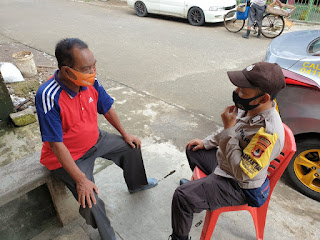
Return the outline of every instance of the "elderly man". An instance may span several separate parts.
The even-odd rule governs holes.
[[[114,101],[106,92],[96,77],[96,61],[93,54],[85,43],[79,39],[73,38],[62,39],[56,46],[55,53],[59,68],[51,78],[39,87],[36,96],[36,105],[43,144],[40,162],[50,170],[54,176],[62,180],[71,191],[80,204],[79,212],[91,226],[98,229],[103,240],[112,240],[116,239],[114,231],[106,215],[104,203],[98,196],[98,189],[94,182],[93,172],[95,159],[99,157],[111,160],[123,169],[124,178],[130,193],[150,188],[157,186],[157,180],[153,178],[146,178],[144,166],[140,148],[141,143],[138,138],[127,133],[121,124],[112,105]],[[107,120],[122,136],[98,130],[97,113],[102,114]]]
[[[204,210],[212,211],[221,207],[241,205],[247,203],[252,206],[261,206],[267,199],[269,192],[269,181],[267,177],[267,169],[270,162],[280,154],[284,145],[284,131],[281,119],[277,111],[273,100],[278,92],[285,87],[285,80],[280,67],[276,64],[261,62],[249,66],[242,71],[236,71],[228,72],[229,79],[237,87],[233,93],[233,100],[235,105],[227,107],[221,115],[224,128],[202,140],[198,139],[191,140],[187,145],[187,156],[191,170],[197,166],[209,176],[192,182],[185,179],[180,180],[181,186],[177,188],[173,196],[172,205],[172,224],[173,232],[170,239],[177,240],[188,240],[194,212],[198,213]]]

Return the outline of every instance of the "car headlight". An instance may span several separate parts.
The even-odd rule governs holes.
[[[215,11],[224,10],[224,7],[218,6],[211,6],[209,9],[209,11]]]

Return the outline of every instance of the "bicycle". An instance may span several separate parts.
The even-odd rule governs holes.
[[[264,13],[264,15],[262,21],[262,27],[261,32],[264,37],[269,38],[274,38],[280,35],[283,31],[285,26],[285,22],[283,16],[274,15],[269,13]],[[247,18],[243,20],[237,19],[237,10],[233,10],[229,12],[224,16],[224,25],[227,30],[234,33],[241,31],[243,28],[247,19]],[[254,33],[256,33],[257,23],[255,22],[253,27],[254,29]]]

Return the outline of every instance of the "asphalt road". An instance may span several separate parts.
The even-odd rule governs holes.
[[[53,54],[55,45],[63,37],[78,37],[89,43],[98,61],[98,74],[104,79],[108,78],[137,90],[145,92],[170,104],[177,105],[196,113],[201,114],[220,123],[220,113],[226,105],[231,103],[231,93],[234,88],[227,78],[226,71],[242,69],[252,63],[263,60],[267,48],[271,40],[263,37],[259,39],[252,37],[248,40],[241,38],[244,30],[238,33],[231,33],[226,30],[222,23],[212,24],[207,24],[203,27],[195,27],[188,24],[187,20],[160,16],[153,16],[142,18],[136,16],[134,11],[128,8],[125,3],[116,4],[102,3],[101,7],[83,2],[66,0],[0,0],[0,31],[5,35],[42,51]],[[301,28],[320,28],[320,25],[303,27]],[[295,26],[292,30],[301,29]]]
[[[186,168],[171,181],[177,183],[179,179],[191,171],[181,162],[186,161],[183,151],[186,142],[192,137],[200,137],[220,124],[220,114],[225,106],[232,103],[231,98],[234,87],[227,78],[226,70],[239,70],[264,58],[266,50],[271,40],[263,37],[259,39],[252,37],[247,41],[240,36],[245,32],[229,33],[222,24],[207,24],[202,27],[194,27],[188,24],[187,20],[159,16],[139,17],[123,3],[117,4],[102,3],[97,4],[66,0],[0,0],[0,33],[33,48],[53,55],[55,44],[63,37],[78,37],[87,42],[94,53],[97,61],[99,79],[111,95],[116,97],[117,108],[120,119],[133,133],[150,139],[144,139],[146,159],[156,158],[147,164],[147,170],[159,179],[173,169]],[[271,212],[269,219],[268,239],[317,239],[319,228],[319,203],[303,196],[281,182],[277,187],[273,203],[269,208]],[[166,178],[161,186],[164,190],[154,193],[166,196],[162,204],[166,206],[161,222],[166,224],[158,229],[163,235],[168,236],[164,229],[169,229],[168,216],[171,196],[176,185],[163,183],[170,178]],[[118,218],[118,212],[111,208],[113,203],[118,204],[120,209],[127,204],[116,199],[110,203],[111,220]],[[295,26],[290,31],[305,29],[320,29],[320,25],[314,26]],[[148,146],[153,146],[154,141],[161,144],[157,148],[158,154],[148,150]],[[160,201],[162,196],[154,195],[154,201]],[[172,149],[171,142],[181,150]],[[279,231],[274,232],[278,224],[282,226]],[[101,184],[107,181],[100,175]],[[160,172],[158,168],[161,164],[165,165]],[[227,220],[225,226],[233,227]],[[150,222],[155,215],[150,213]],[[122,234],[133,234],[130,230]],[[115,190],[105,187],[106,191]],[[168,152],[162,145],[168,146]],[[121,229],[121,224],[115,228]],[[234,239],[249,239],[244,237]],[[168,185],[172,188],[168,192]],[[177,152],[176,156],[171,152]],[[120,173],[118,179],[122,178]]]
[[[230,70],[241,69],[252,63],[262,60],[270,40],[265,38],[257,39],[253,37],[248,40],[241,38],[242,33],[229,33],[221,23],[215,24],[207,24],[203,27],[194,27],[188,24],[187,20],[182,19],[157,16],[142,18],[136,16],[134,11],[128,8],[125,3],[116,5],[103,5],[107,7],[100,7],[82,2],[62,0],[1,0],[0,5],[0,31],[5,35],[40,50],[53,54],[55,45],[62,37],[78,37],[89,43],[89,47],[93,50],[98,62],[98,74],[104,78],[109,78],[139,91],[146,92],[153,96],[171,104],[183,107],[193,112],[201,114],[218,122],[220,121],[220,113],[226,105],[231,103],[231,95],[233,88],[226,75],[226,71]]]

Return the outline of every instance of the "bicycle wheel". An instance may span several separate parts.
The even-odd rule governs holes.
[[[231,10],[233,11],[229,11],[224,17],[224,25],[227,30],[234,33],[238,32],[244,27],[245,21],[246,20],[238,20],[237,17],[236,10]]]
[[[270,14],[267,14],[263,17],[262,22],[262,35],[266,37],[267,38],[274,38],[278,36],[283,32],[285,24],[284,20],[282,16],[278,16]]]

